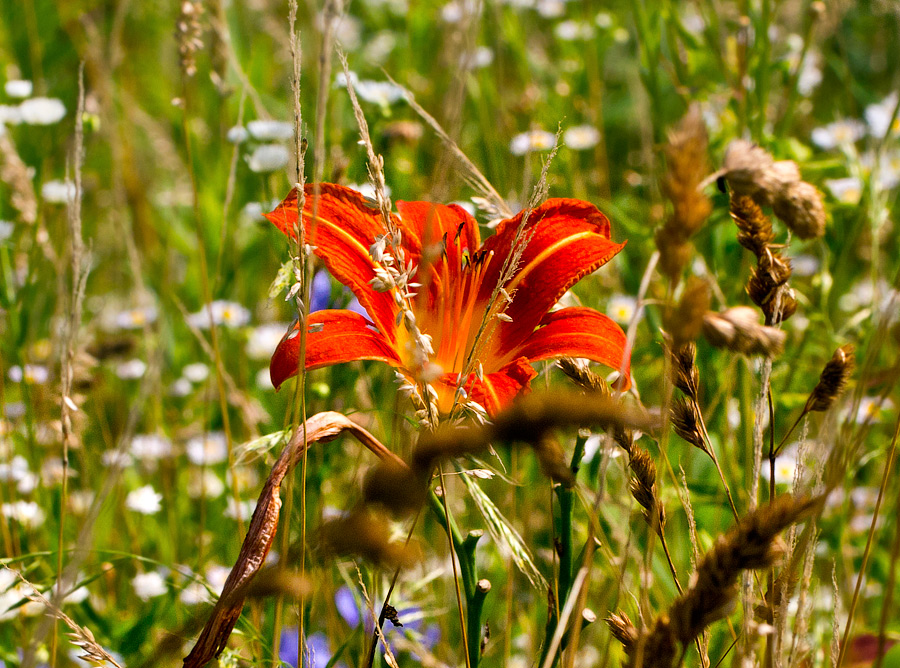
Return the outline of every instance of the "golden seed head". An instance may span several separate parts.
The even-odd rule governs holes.
[[[821,373],[819,381],[808,399],[805,410],[822,412],[829,409],[846,388],[847,382],[855,366],[855,347],[851,344],[846,344],[837,349]]]
[[[698,277],[691,277],[686,285],[681,299],[674,309],[667,313],[664,321],[667,332],[671,338],[673,348],[679,348],[694,340],[699,336],[703,326],[703,316],[709,308],[710,302],[709,285]]]

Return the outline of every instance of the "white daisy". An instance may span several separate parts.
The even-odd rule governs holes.
[[[601,137],[598,129],[590,125],[579,125],[568,128],[563,135],[563,141],[565,145],[574,150],[586,150],[595,147],[599,142]]]
[[[826,150],[855,143],[865,135],[866,127],[861,121],[854,119],[843,119],[815,129],[811,132],[811,138],[814,144]]]
[[[153,485],[146,485],[138,489],[130,492],[126,497],[125,505],[128,509],[141,514],[147,515],[151,515],[155,514],[161,510],[162,495],[154,490]]]
[[[222,462],[226,460],[228,455],[227,448],[227,441],[224,432],[210,432],[210,433],[192,438],[188,441],[185,447],[186,454],[189,460],[194,464],[199,466],[206,465],[214,465]]]
[[[253,152],[247,160],[250,170],[257,173],[265,173],[277,171],[286,167],[290,160],[290,154],[287,148],[280,144],[264,144],[255,148]]]
[[[521,133],[513,137],[510,143],[510,150],[513,155],[520,156],[530,152],[549,150],[554,146],[556,138],[554,134],[543,130],[533,130],[527,132]]]
[[[293,139],[293,125],[289,122],[273,120],[255,120],[247,123],[247,130],[254,139],[261,141],[283,141]]]
[[[29,80],[12,79],[6,82],[4,88],[7,95],[14,98],[27,98],[33,93],[33,83]]]
[[[42,184],[41,193],[45,202],[56,204],[66,204],[75,200],[76,194],[76,187],[74,183],[70,181],[50,180]]]
[[[893,113],[898,101],[898,92],[893,92],[880,102],[868,106],[865,110],[864,115],[868,124],[871,136],[878,138],[884,137],[889,129],[893,135],[900,133],[900,113],[896,117],[892,119]]]
[[[625,295],[613,295],[608,302],[606,311],[608,316],[618,323],[624,325],[630,323],[637,307],[637,300],[633,297]]]
[[[57,123],[66,115],[66,109],[61,100],[54,98],[40,97],[36,97],[24,101],[19,105],[22,121],[27,124],[32,125],[49,125]]]
[[[132,580],[132,585],[137,596],[144,601],[166,594],[168,590],[164,577],[158,571],[149,571],[151,572],[137,574]]]

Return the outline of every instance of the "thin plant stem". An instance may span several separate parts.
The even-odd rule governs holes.
[[[451,527],[451,520],[442,463],[438,465],[438,470],[442,493],[441,499],[446,523],[445,527],[450,549],[450,555],[454,576],[454,585],[458,606],[460,625],[463,638],[463,645],[466,649],[465,660],[467,668],[472,668],[473,662],[469,654],[469,645],[467,631],[467,626],[465,618],[459,581],[460,581],[457,565],[457,553],[462,554],[457,548],[458,537],[455,541]],[[459,557],[461,567],[462,561],[462,556]]]

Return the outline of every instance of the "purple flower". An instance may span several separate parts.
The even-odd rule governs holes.
[[[355,599],[349,587],[345,585],[338,589],[335,595],[335,603],[337,611],[347,624],[352,628],[359,626],[361,615]]]
[[[331,301],[331,281],[328,272],[322,268],[313,277],[310,294],[310,312],[320,311],[328,308]]]
[[[332,657],[327,638],[324,634],[318,632],[307,636],[304,649],[306,659],[303,663],[304,668],[325,668]],[[293,668],[300,668],[298,652],[299,640],[298,628],[283,629],[279,649],[279,659]]]

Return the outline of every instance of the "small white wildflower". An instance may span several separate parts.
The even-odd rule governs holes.
[[[130,465],[132,462],[132,458],[129,452],[115,448],[102,452],[101,460],[105,466],[123,468]]]
[[[195,362],[187,365],[182,369],[182,376],[192,383],[197,384],[206,381],[209,376],[210,371],[208,366],[201,362]]]
[[[337,20],[334,26],[334,38],[342,47],[348,53],[355,51],[361,42],[362,28],[362,24],[360,20],[353,16],[343,12]],[[320,33],[324,33],[325,23],[328,20],[322,11],[316,16],[316,26]]]
[[[133,437],[130,446],[130,451],[133,458],[149,461],[162,459],[171,456],[172,452],[172,442],[167,438],[158,434],[138,434]]]
[[[370,39],[367,40],[363,51],[363,60],[375,66],[383,64],[388,58],[395,47],[397,42],[397,38],[393,32],[389,30],[381,30]]]
[[[223,325],[230,328],[237,328],[246,325],[250,320],[250,311],[239,303],[222,300],[217,300],[203,307],[199,312],[192,314],[188,317],[188,323],[199,329],[208,329],[210,322],[210,316],[214,325]]]
[[[72,478],[77,477],[77,472],[71,468],[64,469],[62,457],[46,457],[41,464],[41,470],[40,479],[45,486],[52,486],[60,484],[65,477]]]
[[[196,605],[202,603],[210,602],[210,596],[208,590],[200,583],[195,581],[187,585],[179,594],[179,600],[186,605]]]
[[[148,515],[156,514],[161,508],[162,495],[154,490],[153,485],[146,485],[138,489],[131,491],[126,497],[125,505],[128,509],[141,514]]]
[[[3,242],[9,239],[12,235],[15,229],[15,225],[11,222],[4,220],[0,220],[0,242]]]
[[[810,50],[803,61],[801,67],[797,81],[797,88],[801,95],[805,97],[811,95],[814,91],[821,83],[823,79],[822,66],[822,55],[817,51]]]
[[[563,135],[563,141],[565,145],[574,150],[586,150],[595,147],[599,142],[601,137],[598,129],[590,125],[580,125],[568,128]]]
[[[789,485],[793,483],[798,465],[796,454],[785,452],[776,457],[775,464],[775,473],[774,478],[776,484]],[[763,462],[761,473],[765,480],[770,480],[771,470],[768,462]]]
[[[225,492],[225,487],[224,483],[219,476],[209,469],[204,469],[201,471],[195,469],[190,472],[188,482],[186,489],[189,497],[193,499],[212,499],[220,497]]]
[[[257,373],[255,379],[257,388],[264,391],[275,390],[274,385],[272,384],[270,372],[268,368],[262,368]]]
[[[838,201],[849,204],[858,204],[861,197],[863,185],[860,179],[856,177],[847,177],[845,178],[833,179],[825,180],[824,184]]]
[[[623,27],[619,27],[613,31],[613,37],[614,41],[620,44],[625,44],[629,42],[630,38],[630,34],[628,30]]]
[[[155,322],[158,316],[158,312],[155,306],[147,306],[121,311],[115,315],[115,323],[118,328],[130,330],[133,329],[140,329],[149,324]]]
[[[21,455],[15,455],[10,462],[6,462],[0,463],[0,482],[17,482],[23,479],[30,472],[30,468],[26,459]]]
[[[248,338],[245,350],[248,357],[257,360],[266,360],[270,358],[287,330],[289,325],[285,323],[268,323],[259,326],[252,329]]]
[[[866,130],[865,126],[861,121],[854,119],[845,119],[836,121],[825,126],[813,129],[811,136],[813,143],[826,150],[853,144],[864,136]]]
[[[885,136],[890,129],[891,134],[896,134],[900,133],[900,114],[892,120],[892,116],[898,101],[898,92],[893,92],[880,102],[868,106],[865,110],[864,115],[869,127],[870,135],[876,138],[881,138]]]
[[[600,11],[595,18],[595,24],[602,29],[608,29],[612,27],[613,23],[613,18],[611,14],[605,11]]]
[[[376,199],[376,188],[371,182],[367,182],[363,184],[350,183],[347,187],[357,191],[365,197],[373,200]],[[386,197],[390,198],[392,193],[391,187],[385,185],[384,193]]]
[[[355,84],[354,89],[360,99],[370,103],[377,104],[383,107],[388,107],[404,98],[405,94],[402,88],[390,82],[384,81],[362,80]]]
[[[70,181],[50,180],[42,184],[41,193],[42,197],[46,202],[56,204],[66,204],[74,201],[76,194],[76,187],[74,183]]]
[[[205,573],[207,582],[210,588],[219,595],[224,588],[225,583],[230,573],[230,568],[215,564],[208,567],[207,568]]]
[[[544,18],[557,18],[561,16],[565,13],[565,4],[564,0],[537,0],[535,8],[540,16]]]
[[[248,159],[248,165],[251,171],[258,173],[265,173],[277,171],[284,168],[288,165],[290,158],[290,154],[287,148],[280,144],[264,144],[257,147]]]
[[[819,271],[821,263],[819,259],[815,256],[807,254],[802,254],[791,258],[791,265],[793,275],[801,277],[808,277],[814,275]]]
[[[890,190],[900,184],[900,154],[896,151],[882,153],[878,173],[877,183],[880,189],[885,190]]]
[[[279,141],[290,140],[293,136],[293,125],[289,122],[273,120],[255,120],[247,123],[247,129],[249,133],[254,139],[262,141]]]
[[[46,518],[45,513],[37,503],[33,501],[28,501],[21,500],[9,503],[4,503],[0,509],[0,514],[9,519],[16,521],[24,527],[29,528],[35,528],[41,526],[44,522]]]
[[[182,377],[176,380],[169,388],[169,395],[175,397],[185,397],[191,394],[193,387],[191,383],[188,379]]]
[[[236,503],[233,496],[229,496],[226,501],[226,509],[223,514],[229,518],[246,522],[250,520],[255,509],[256,504],[256,500],[242,500]]]
[[[4,133],[6,125],[19,125],[22,121],[21,112],[18,106],[4,105],[0,105],[0,137]]]
[[[608,316],[618,323],[623,325],[630,323],[637,307],[637,300],[633,297],[625,295],[613,295],[608,302],[606,311]]]
[[[44,365],[30,364],[26,364],[24,368],[16,365],[9,368],[8,372],[8,376],[11,381],[16,383],[23,382],[28,385],[44,385],[49,379],[49,370]]]
[[[473,51],[464,52],[461,56],[459,63],[461,68],[469,70],[473,70],[483,68],[491,65],[494,59],[494,54],[493,50],[485,46],[479,46]]]
[[[141,378],[145,374],[147,367],[146,363],[139,359],[135,358],[121,363],[116,368],[116,374],[120,379],[127,380],[133,380]]]
[[[226,438],[224,432],[210,432],[210,433],[192,438],[186,443],[185,450],[188,458],[194,465],[214,465],[222,462],[226,460],[228,455]]]
[[[261,222],[265,220],[263,215],[264,211],[264,204],[254,201],[253,202],[249,202],[241,209],[241,216],[250,221],[257,222]]]
[[[81,516],[86,514],[90,508],[95,496],[93,490],[85,489],[73,490],[69,492],[68,501],[68,510],[75,515]]]
[[[33,93],[33,83],[29,80],[18,80],[14,79],[6,82],[4,88],[7,95],[14,98],[27,98]]]
[[[442,7],[441,12],[441,17],[444,22],[454,24],[459,23],[467,17],[473,16],[478,10],[477,3],[473,0],[453,0]]]
[[[344,72],[340,70],[335,76],[335,81],[334,86],[337,88],[347,88],[347,78]],[[350,81],[354,86],[358,83],[359,79],[358,75],[354,71],[350,70]]]
[[[564,41],[589,40],[593,38],[594,34],[594,29],[589,23],[572,20],[566,20],[557,24],[554,28],[554,33],[557,38]]]
[[[40,482],[40,477],[36,474],[30,471],[17,482],[16,489],[19,494],[26,495],[31,494],[37,487]]]
[[[728,425],[732,430],[736,430],[741,425],[741,407],[740,400],[736,397],[730,397],[726,404],[726,417]]]
[[[166,594],[168,590],[165,580],[159,572],[155,571],[137,574],[132,580],[132,585],[137,596],[144,601]]]
[[[855,422],[859,424],[867,423],[871,424],[880,422],[883,418],[884,413],[893,409],[893,404],[890,399],[878,397],[862,397],[859,404],[855,417]]]
[[[529,152],[549,150],[553,147],[556,139],[554,134],[543,130],[533,130],[516,135],[510,142],[510,150],[513,155],[520,156],[524,155]]]
[[[23,101],[20,105],[20,111],[23,122],[30,125],[51,125],[59,122],[66,115],[66,109],[61,100],[54,98],[40,97],[36,97]]]
[[[245,127],[237,125],[230,128],[227,133],[226,136],[227,141],[234,144],[240,144],[247,140],[249,133]]]

